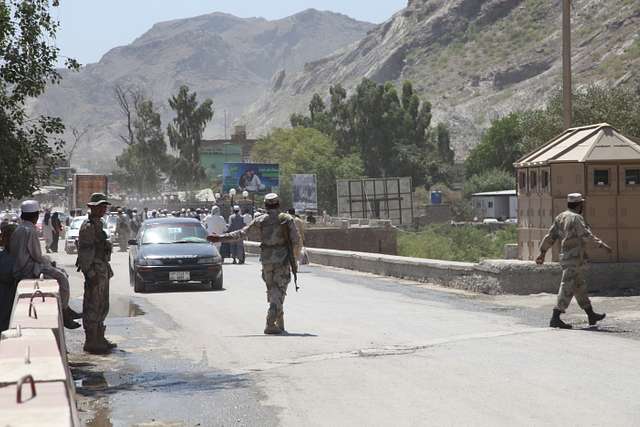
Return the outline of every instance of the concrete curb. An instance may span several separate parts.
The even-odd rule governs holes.
[[[0,335],[0,411],[2,422],[12,426],[26,426],[41,425],[45,419],[47,425],[66,426],[80,426],[75,399],[75,386],[68,363],[58,285],[55,280],[24,280],[19,283],[13,307],[9,329]]]
[[[539,266],[532,262],[511,260],[486,260],[479,263],[458,262],[395,256],[371,253],[311,248],[306,248],[310,261],[316,264],[430,283],[446,287],[488,294],[516,294],[523,295],[541,293],[557,293],[561,278],[561,266],[555,262]],[[640,263],[608,264],[592,264],[587,267],[586,281],[591,292],[614,293],[640,289]],[[259,242],[244,242],[248,253],[259,253]]]

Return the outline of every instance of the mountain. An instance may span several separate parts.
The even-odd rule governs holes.
[[[227,113],[229,128],[235,119],[264,92],[273,86],[271,79],[275,75],[287,75],[302,71],[304,64],[326,56],[338,49],[362,38],[375,25],[357,21],[340,14],[310,9],[283,19],[270,21],[262,18],[245,19],[226,14],[219,13],[159,23],[129,45],[115,48],[106,53],[98,63],[86,65],[80,72],[64,72],[61,85],[51,87],[32,107],[33,111],[62,117],[69,128],[83,129],[88,126],[87,141],[74,154],[73,162],[99,171],[111,167],[110,161],[123,149],[118,137],[123,131],[123,121],[114,97],[115,84],[138,86],[160,106],[164,125],[173,117],[166,100],[184,83],[197,92],[200,100],[210,97],[214,100],[215,118],[205,132],[205,137],[219,137],[224,135],[225,109]]]
[[[245,121],[252,124],[256,133],[264,132],[274,126],[286,126],[291,112],[304,112],[314,92],[328,98],[329,85],[340,83],[350,91],[365,77],[378,82],[411,80],[424,98],[433,104],[434,120],[448,122],[452,131],[452,141],[459,159],[480,140],[481,134],[493,119],[512,111],[543,106],[550,95],[561,86],[561,0],[410,0],[406,8],[372,30],[361,40],[320,60],[309,62],[299,74],[280,76],[276,85],[245,113]],[[574,87],[592,83],[620,85],[637,84],[640,73],[640,0],[573,0],[572,18]]]

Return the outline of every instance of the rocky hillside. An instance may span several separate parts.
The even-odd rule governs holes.
[[[321,60],[308,63],[300,74],[278,75],[272,88],[246,114],[246,122],[259,125],[253,129],[259,133],[272,127],[286,125],[292,111],[304,112],[313,93],[327,94],[329,85],[339,83],[351,90],[365,76],[378,82],[411,80],[434,107],[435,120],[450,122],[452,136],[458,157],[463,157],[470,147],[478,142],[482,131],[493,118],[514,110],[541,106],[552,92],[561,85],[561,0],[410,0],[407,7],[358,42]],[[638,79],[640,66],[640,0],[573,0],[573,53],[575,85],[594,82],[616,84],[630,84]]]
[[[91,143],[80,148],[74,156],[74,163],[100,170],[105,164],[105,155],[112,160],[122,150],[118,138],[123,123],[114,98],[115,84],[139,86],[162,107],[164,124],[172,117],[166,100],[185,83],[196,91],[201,100],[208,96],[214,100],[215,112],[214,120],[204,135],[211,137],[221,137],[224,133],[224,113],[226,109],[230,125],[251,104],[259,99],[260,95],[273,86],[271,79],[275,75],[293,74],[303,69],[305,63],[319,59],[363,37],[375,25],[357,21],[343,15],[311,9],[284,19],[272,21],[259,18],[243,19],[219,13],[157,24],[130,45],[111,49],[98,63],[85,66],[79,73],[64,72],[63,83],[50,89],[32,108],[37,111],[62,117],[69,127],[83,128],[89,126],[90,130],[87,136]]]

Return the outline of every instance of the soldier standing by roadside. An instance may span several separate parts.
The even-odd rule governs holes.
[[[118,217],[116,225],[116,232],[118,236],[119,252],[126,252],[128,249],[128,244],[129,236],[131,231],[129,219],[124,213],[122,209],[118,207]]]
[[[91,211],[88,219],[82,225],[79,233],[77,267],[84,274],[85,280],[83,308],[83,322],[86,338],[83,351],[94,354],[108,354],[116,345],[108,341],[104,336],[105,330],[104,322],[109,310],[109,280],[113,275],[109,262],[111,257],[112,247],[103,228],[102,219],[109,204],[104,194],[94,193],[91,197],[88,205]]]
[[[550,323],[551,327],[566,329],[571,329],[572,326],[563,322],[560,317],[569,305],[574,295],[580,307],[587,313],[589,325],[593,326],[599,321],[605,318],[606,314],[599,314],[594,311],[588,296],[587,287],[584,280],[584,265],[586,261],[585,245],[588,238],[611,253],[612,249],[592,233],[586,224],[582,215],[585,200],[580,193],[573,193],[568,195],[568,210],[558,215],[541,245],[539,255],[535,262],[541,266],[544,262],[546,253],[556,241],[561,240],[560,263],[562,267],[562,277],[557,300]]]
[[[296,265],[293,258],[292,248],[298,245],[299,237],[292,217],[285,213],[279,213],[280,203],[278,195],[274,193],[265,195],[265,206],[267,213],[254,219],[249,225],[239,230],[221,235],[212,235],[207,238],[212,243],[223,242],[231,242],[246,238],[251,231],[256,231],[260,234],[261,249],[262,277],[266,284],[267,290],[267,299],[269,306],[264,334],[279,334],[285,332],[283,306],[288,285],[291,279],[291,267]]]

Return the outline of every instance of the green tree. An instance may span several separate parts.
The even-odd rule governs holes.
[[[512,113],[505,117],[495,120],[490,127],[484,134],[481,141],[470,153],[465,162],[465,169],[467,177],[480,174],[487,170],[496,168],[508,171],[514,171],[513,163],[523,155],[523,134],[521,126],[521,117],[520,113]]]
[[[453,152],[450,148],[449,132],[444,124],[431,129],[431,104],[420,99],[410,82],[405,82],[402,87],[402,92],[399,96],[395,87],[391,82],[381,85],[364,78],[348,99],[345,89],[338,85],[330,88],[330,107],[327,109],[320,96],[316,93],[309,104],[309,116],[297,114],[291,117],[292,127],[307,127],[316,129],[330,136],[336,142],[338,155],[358,154],[364,162],[365,174],[372,177],[397,176],[411,176],[415,185],[423,185],[428,186],[439,180],[446,180],[447,167],[453,163]]]
[[[464,189],[464,193],[466,197],[470,197],[474,193],[515,189],[516,186],[514,173],[501,169],[490,169],[482,172],[471,177],[465,182]]]
[[[143,100],[136,104],[132,133],[133,139],[133,144],[127,146],[121,155],[116,158],[116,162],[120,170],[118,176],[127,189],[135,191],[141,195],[152,195],[158,193],[163,171],[167,169],[169,159],[166,153],[167,148],[162,127],[160,115],[155,108],[151,100]]]
[[[332,212],[336,212],[336,179],[349,178],[356,178],[362,176],[363,168],[362,162],[357,155],[338,156],[336,152],[337,146],[328,136],[315,129],[299,128],[289,129],[276,129],[271,133],[257,142],[252,151],[252,159],[257,162],[276,163],[280,165],[280,194],[283,206],[292,206],[292,174],[315,174],[317,180],[318,200],[319,208]]]
[[[202,104],[198,104],[196,92],[190,93],[188,86],[181,86],[177,95],[169,99],[169,105],[176,114],[172,124],[168,125],[167,132],[169,139],[170,146],[179,151],[179,156],[173,163],[171,170],[172,181],[181,189],[196,189],[206,177],[205,172],[200,163],[200,150],[202,135],[207,124],[214,116],[213,101],[207,98]]]
[[[513,163],[525,154],[534,150],[563,132],[563,118],[562,93],[558,90],[552,96],[544,109],[514,112],[505,117],[493,121],[490,128],[485,133],[480,143],[470,152],[465,164],[467,177],[478,174],[488,169],[498,168],[513,172]],[[631,137],[640,137],[640,91],[627,87],[603,87],[594,85],[573,91],[573,126],[577,127],[606,122]]]
[[[26,111],[26,104],[30,98],[36,98],[44,92],[48,84],[60,83],[61,77],[55,67],[59,56],[59,51],[54,42],[59,23],[51,17],[49,2],[45,0],[4,0],[0,4],[0,199],[19,198],[29,195],[48,179],[54,167],[64,159],[63,147],[65,142],[60,137],[65,127],[59,118],[46,116],[30,117]],[[70,69],[78,69],[79,65],[74,59],[67,59],[66,66]]]

